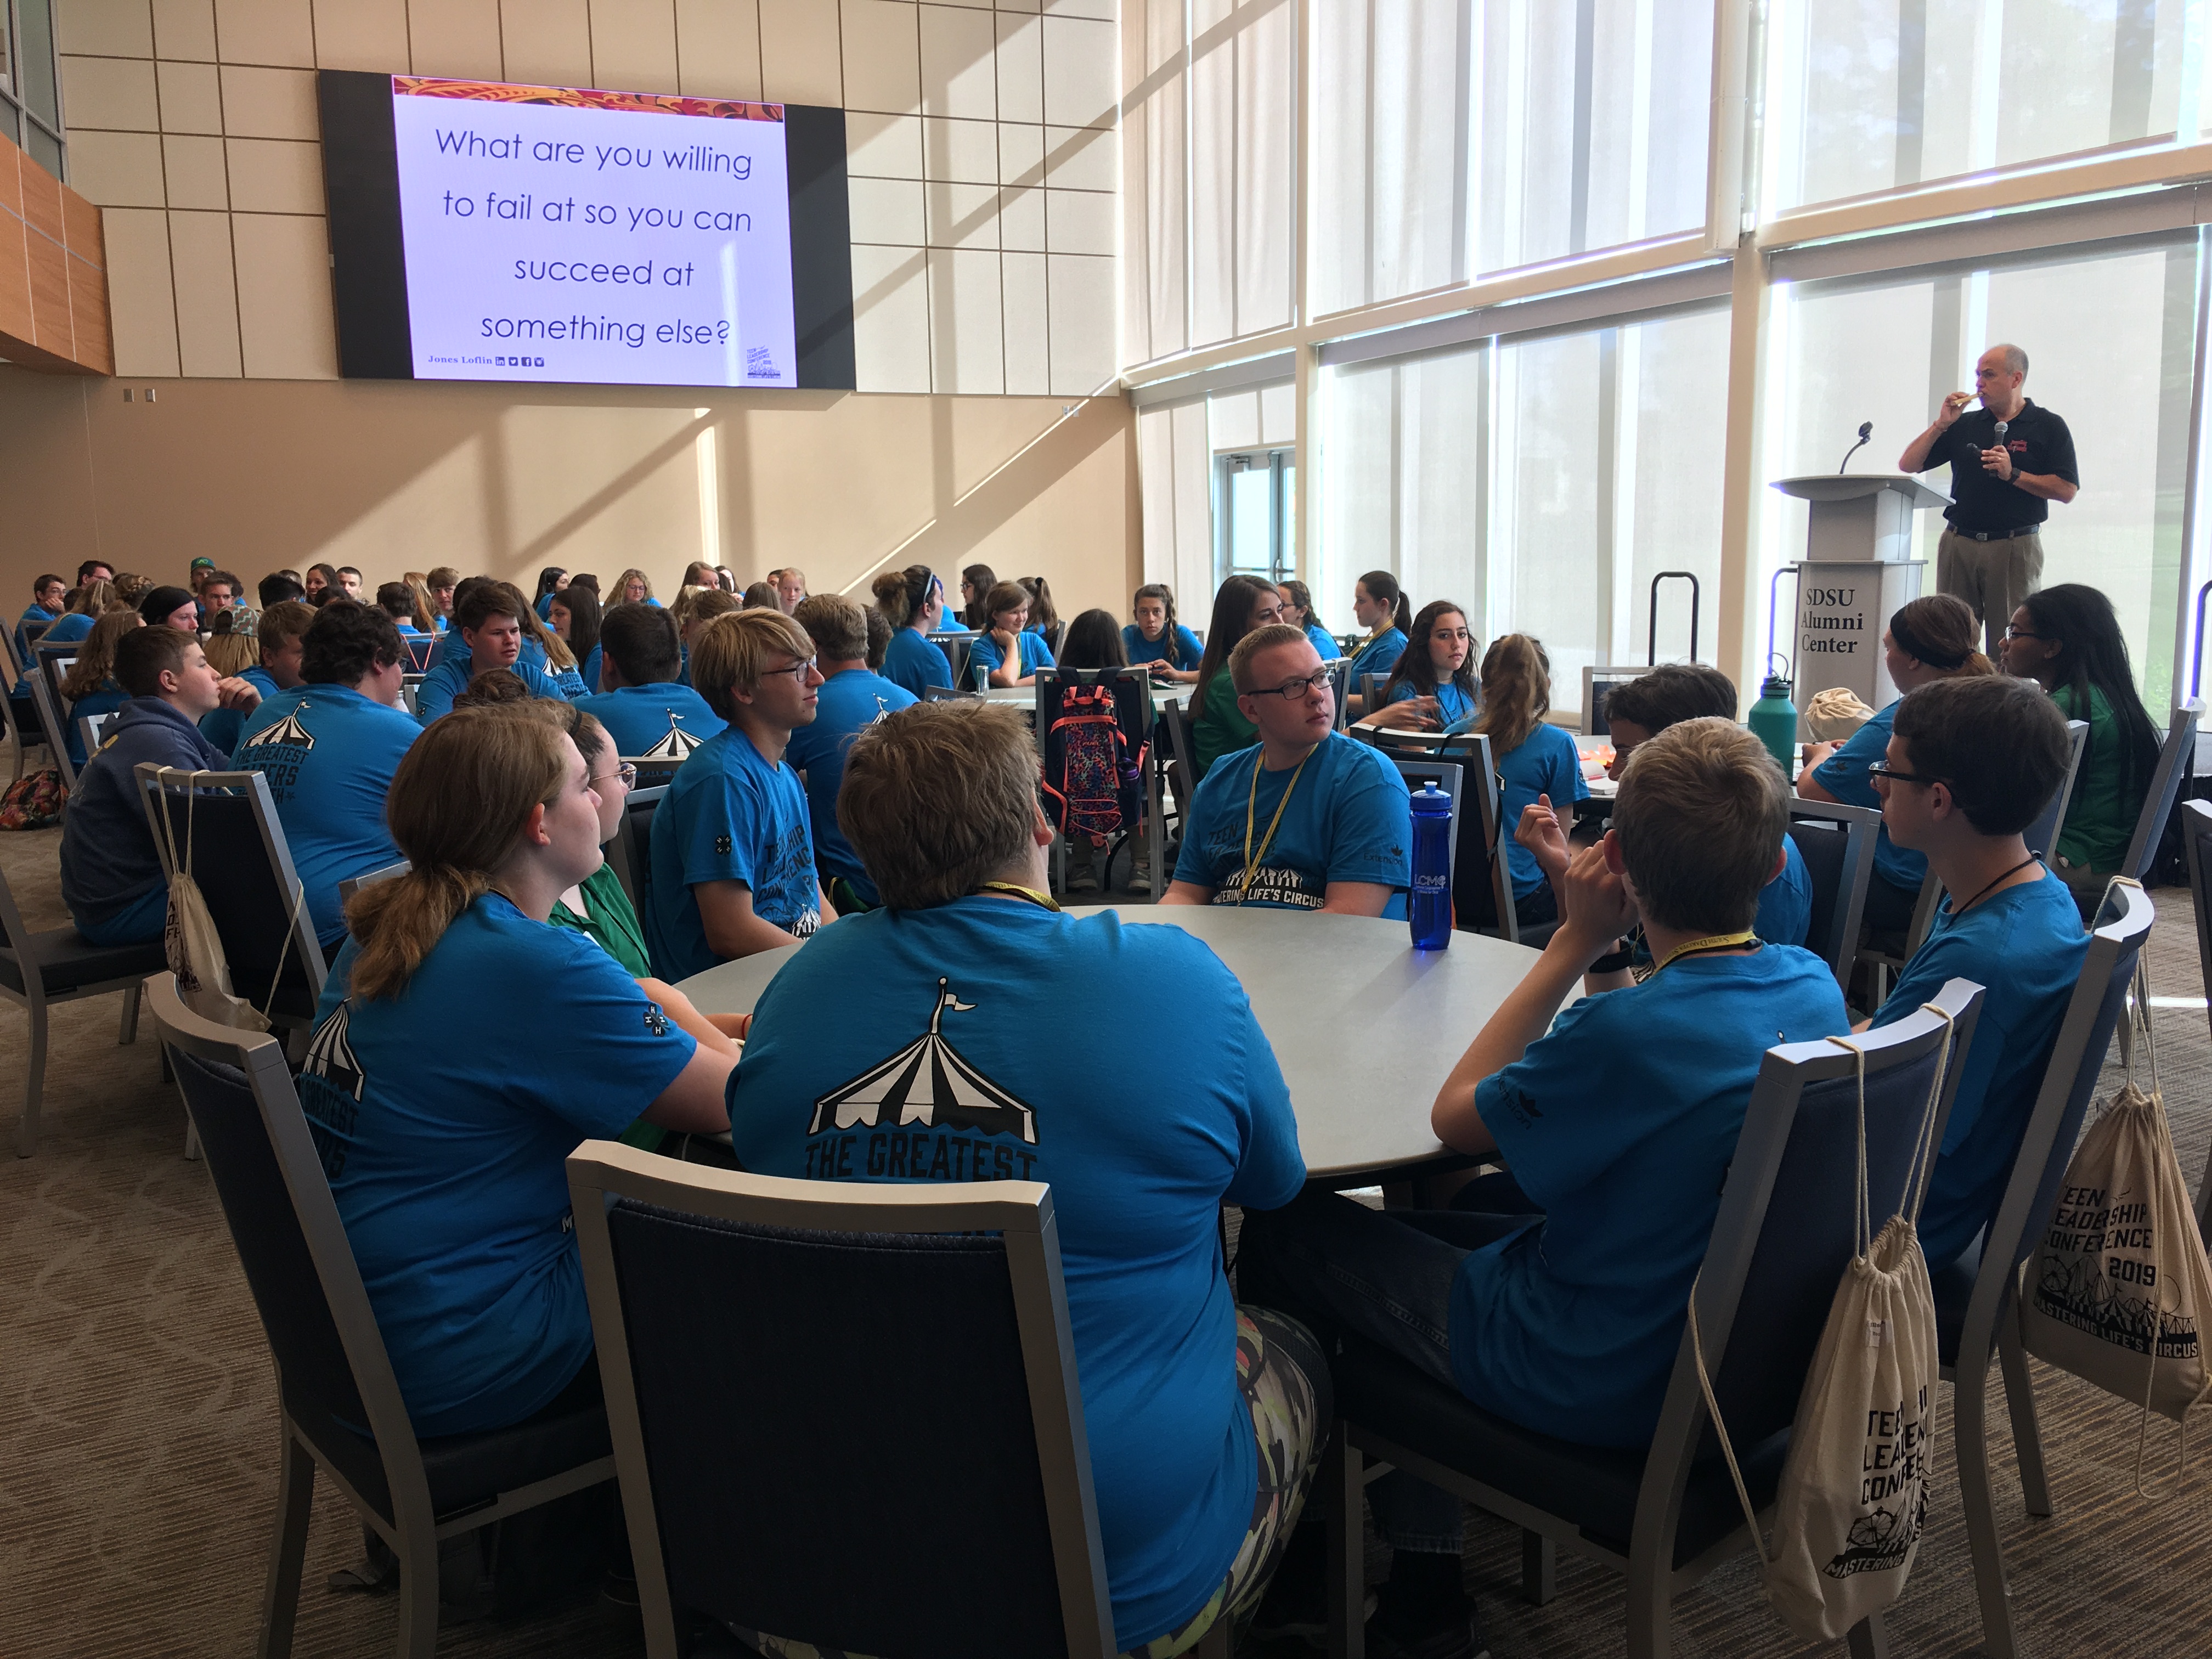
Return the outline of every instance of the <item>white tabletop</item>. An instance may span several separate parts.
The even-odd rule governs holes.
[[[1396,1169],[1450,1156],[1431,1132],[1430,1114],[1436,1095],[1465,1048],[1537,958],[1534,950],[1462,931],[1443,952],[1415,952],[1405,921],[1334,915],[1285,916],[1260,910],[1134,904],[1111,907],[1127,924],[1175,924],[1208,944],[1243,983],[1288,1084],[1309,1176],[1332,1180]],[[682,982],[679,988],[705,1012],[730,1013],[750,1011],[796,945],[717,966]],[[1172,987],[1163,987],[1164,1006],[1172,1012]]]

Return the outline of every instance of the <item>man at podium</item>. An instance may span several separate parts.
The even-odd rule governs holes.
[[[1937,590],[1965,599],[1984,629],[1987,652],[1994,659],[2003,631],[2019,603],[2039,586],[2043,560],[2039,532],[2051,501],[2071,502],[2079,489],[2074,444],[2064,420],[2022,396],[2029,359],[2019,346],[2002,343],[1988,349],[1977,362],[1975,393],[1955,392],[1946,396],[1930,426],[1910,443],[1898,462],[1900,472],[1917,473],[1950,465],[1953,503],[1937,546]],[[1966,406],[1978,396],[1982,407],[1969,413]]]

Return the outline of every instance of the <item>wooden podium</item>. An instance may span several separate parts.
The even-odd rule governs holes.
[[[1915,512],[1951,504],[1948,497],[1908,474],[1809,475],[1774,481],[1771,487],[1810,506],[1807,557],[1795,564],[1799,580],[1790,660],[1800,708],[1818,691],[1835,687],[1848,688],[1870,708],[1879,711],[1899,696],[1887,674],[1881,642],[1889,616],[1919,594],[1924,562],[1912,558]]]

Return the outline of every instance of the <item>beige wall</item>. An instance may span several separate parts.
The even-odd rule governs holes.
[[[19,614],[34,576],[96,556],[162,580],[180,580],[191,558],[204,552],[252,583],[270,569],[325,560],[358,566],[372,582],[440,562],[502,574],[529,588],[543,564],[598,571],[605,586],[626,565],[643,566],[668,596],[689,560],[715,554],[744,580],[796,562],[817,592],[844,587],[886,562],[928,563],[953,581],[962,563],[980,560],[1003,574],[1045,574],[1065,612],[1095,605],[1123,612],[1140,566],[1133,419],[1126,401],[813,393],[529,388],[405,383],[76,380],[0,368],[1,600]]]

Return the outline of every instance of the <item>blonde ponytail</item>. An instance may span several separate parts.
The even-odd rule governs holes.
[[[1481,708],[1474,729],[1490,737],[1494,761],[1517,749],[1544,720],[1550,708],[1549,659],[1540,640],[1526,635],[1509,634],[1494,640],[1485,654],[1480,670]]]
[[[357,949],[350,981],[351,994],[370,1001],[398,997],[451,924],[491,886],[492,875],[515,848],[534,805],[551,803],[569,777],[569,744],[562,732],[548,723],[484,708],[459,710],[434,723],[411,744],[395,773],[386,799],[386,818],[393,840],[413,866],[405,875],[359,890],[345,909]]]

